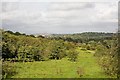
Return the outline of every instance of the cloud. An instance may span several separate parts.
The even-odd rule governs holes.
[[[20,0],[20,2],[118,2],[120,0]],[[2,2],[19,2],[19,0],[5,0]]]
[[[77,2],[73,3],[75,2],[71,3],[72,2],[68,3],[70,2],[67,3],[64,2],[60,3],[55,3],[51,4],[51,7],[49,7],[49,10],[58,11],[67,11],[76,10],[85,9],[94,8],[95,7],[93,3],[75,3]]]
[[[18,7],[19,3],[17,2],[12,2],[6,3],[8,2],[2,2],[2,12],[7,12],[17,10],[17,9],[19,6]]]
[[[58,3],[54,2],[50,2],[45,3],[39,2],[40,3],[32,2],[24,2],[18,3],[4,3],[3,6],[2,18],[3,22],[3,28],[6,29],[23,32],[28,33],[68,33],[80,32],[91,31],[100,31],[107,32],[105,31],[111,32],[115,32],[116,28],[117,30],[117,25],[116,25],[118,21],[116,20],[118,19],[117,12],[117,3],[89,3],[91,2],[85,3],[79,3],[73,2],[75,3],[65,2]]]

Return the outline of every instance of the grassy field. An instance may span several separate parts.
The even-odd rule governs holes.
[[[13,65],[17,66],[17,71],[19,73],[11,77],[14,78],[80,78],[78,77],[85,78],[109,78],[110,76],[105,75],[103,71],[97,63],[97,62],[94,56],[93,57],[94,51],[83,51],[78,48],[77,51],[79,51],[79,56],[77,62],[72,62],[70,61],[66,58],[64,58],[60,60],[55,60],[36,62],[27,62],[23,63],[17,62],[19,63],[13,63]],[[78,75],[77,71],[81,72]]]

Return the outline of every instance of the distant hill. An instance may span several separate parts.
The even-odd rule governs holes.
[[[15,33],[11,31],[4,31],[10,33],[10,34],[19,35],[24,35],[34,37],[39,37],[43,38],[54,39],[59,40],[60,39],[66,41],[72,42],[81,43],[92,41],[98,41],[96,42],[106,40],[111,40],[113,36],[113,35],[117,35],[114,33],[110,33],[96,32],[86,32],[82,33],[68,34],[55,34],[43,33],[39,34],[27,35],[22,33],[16,32]]]
[[[67,41],[80,42],[84,42],[94,40],[94,41],[98,41],[107,39],[111,39],[114,34],[115,36],[115,33],[105,33],[99,32],[101,33],[97,32],[85,32],[83,33],[69,34],[53,34],[50,36],[49,37],[49,38],[54,39],[62,39]]]

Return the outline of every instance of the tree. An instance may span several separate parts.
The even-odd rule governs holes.
[[[13,33],[16,35],[21,35],[21,33],[17,32]]]
[[[70,50],[67,52],[68,60],[73,61],[77,61],[78,53],[78,52],[74,50]]]

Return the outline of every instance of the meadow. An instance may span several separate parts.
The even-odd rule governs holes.
[[[34,35],[30,35],[22,34],[18,32],[15,33],[11,31],[6,31],[2,30],[3,34],[2,41],[0,44],[1,47],[2,45],[2,60],[1,58],[2,64],[2,78],[114,78],[118,77],[117,72],[118,74],[118,48],[117,39],[115,34],[101,33],[96,33],[90,32],[92,33],[73,34],[55,35],[55,34],[51,36],[44,36],[40,35],[36,37]],[[100,38],[97,37],[99,36]]]
[[[60,60],[55,60],[43,61],[27,62],[19,62],[11,63],[18,68],[17,69],[18,74],[17,74],[11,77],[14,78],[110,78],[111,76],[106,75],[99,65],[98,64],[96,60],[98,60],[92,55],[94,55],[94,51],[88,50],[85,51],[80,49],[80,48],[75,49],[80,52],[79,53],[78,60],[76,62],[72,62],[70,61],[66,58],[64,58]],[[79,71],[80,73],[76,72]]]

